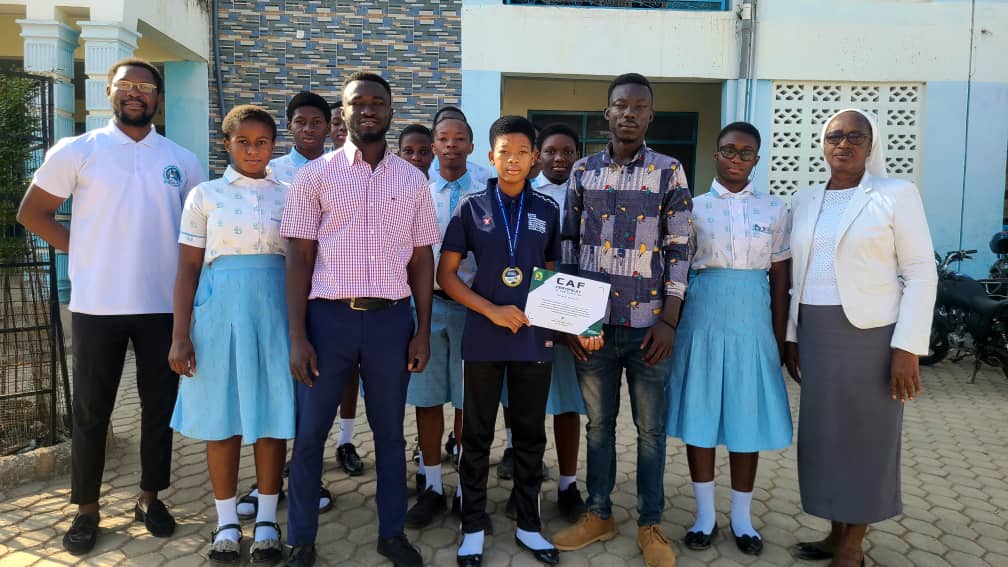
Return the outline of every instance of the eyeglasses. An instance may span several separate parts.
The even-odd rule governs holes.
[[[749,162],[754,160],[758,156],[758,152],[754,150],[738,150],[732,146],[725,145],[718,149],[718,153],[725,159],[734,159],[737,155],[743,162]]]
[[[871,136],[863,132],[857,131],[848,132],[846,134],[840,131],[827,133],[824,137],[825,141],[831,145],[837,146],[845,139],[852,145],[859,146],[865,143]]]
[[[135,88],[139,93],[148,94],[154,93],[157,89],[157,85],[150,83],[138,82],[134,82],[127,80],[120,80],[113,83],[113,85],[117,90],[130,91]]]

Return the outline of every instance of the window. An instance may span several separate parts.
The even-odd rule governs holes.
[[[654,120],[648,128],[646,143],[653,150],[676,158],[683,164],[691,188],[695,187],[694,180],[697,134],[698,114],[693,112],[656,112]],[[539,129],[549,124],[558,123],[566,124],[579,134],[581,141],[580,151],[582,156],[601,151],[610,140],[609,125],[602,112],[556,111],[533,110],[528,112],[528,119]]]

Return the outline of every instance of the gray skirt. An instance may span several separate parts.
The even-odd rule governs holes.
[[[891,339],[895,325],[860,330],[849,323],[841,306],[800,305],[800,307],[798,334],[801,377],[798,441],[798,470],[802,505],[806,513],[833,521],[856,524],[879,522],[902,513],[900,462],[903,404],[890,398]]]

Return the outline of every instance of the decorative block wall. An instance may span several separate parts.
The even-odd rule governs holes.
[[[769,185],[771,193],[788,198],[796,191],[828,180],[829,175],[819,142],[822,125],[829,116],[844,108],[859,108],[875,115],[886,142],[887,165],[890,176],[905,178],[920,184],[920,141],[924,86],[918,83],[853,83],[775,82],[773,86],[772,118],[773,130],[770,151]]]
[[[408,123],[428,123],[439,105],[459,103],[461,95],[461,0],[358,0],[221,0],[219,17],[224,113],[236,104],[250,103],[262,105],[275,112],[281,132],[278,141],[276,155],[289,151],[290,141],[286,133],[285,107],[289,98],[301,90],[314,90],[329,100],[336,100],[345,75],[361,70],[378,72],[391,83],[396,114],[388,137],[391,142]],[[211,92],[211,131],[215,137],[211,147],[211,176],[221,174],[228,161],[221,140],[216,91]],[[211,86],[215,83],[211,61]]]

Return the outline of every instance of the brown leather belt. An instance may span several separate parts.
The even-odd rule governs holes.
[[[359,297],[355,298],[344,298],[336,300],[347,304],[352,310],[359,311],[376,311],[385,309],[394,306],[408,299],[393,300],[382,298]]]

